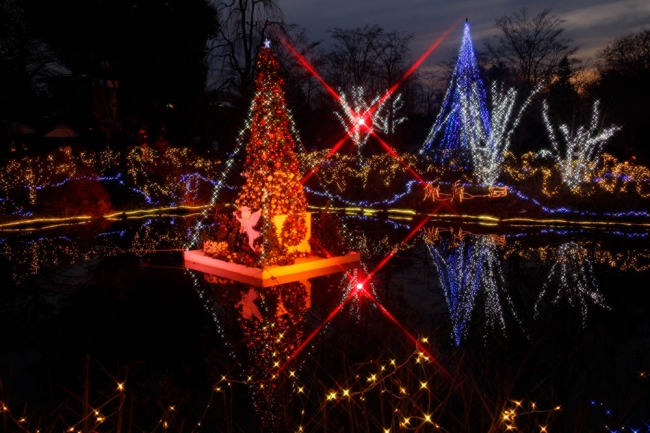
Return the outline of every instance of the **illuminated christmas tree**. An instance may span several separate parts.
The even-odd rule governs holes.
[[[217,275],[263,287],[298,281],[308,276],[316,277],[352,268],[359,265],[360,257],[359,253],[350,253],[332,238],[332,243],[323,242],[328,236],[317,235],[314,240],[320,244],[314,255],[311,249],[311,213],[307,212],[307,204],[299,170],[299,159],[294,150],[298,139],[295,126],[285,105],[282,79],[279,75],[279,65],[275,52],[266,44],[259,49],[257,61],[256,92],[251,105],[249,119],[235,153],[245,146],[246,155],[242,172],[245,181],[235,201],[236,210],[225,215],[216,214],[212,231],[203,236],[203,249],[183,251],[186,267]],[[255,268],[266,268],[276,265],[282,266],[297,265],[283,270],[282,282],[270,272],[252,273],[248,270],[232,264]],[[338,248],[334,252],[326,251],[319,241]],[[330,224],[318,224],[318,229],[333,226]],[[312,259],[296,263],[296,259],[306,257]]]
[[[486,94],[483,83],[480,77],[475,54],[470,34],[469,24],[466,20],[461,45],[457,61],[439,113],[420,153],[430,150],[433,160],[442,164],[452,163],[461,168],[471,167],[472,158],[470,146],[472,142],[478,141],[481,135],[490,136],[490,116],[486,102]],[[439,146],[432,147],[437,139]]]
[[[245,165],[242,174],[246,180],[235,202],[238,209],[237,214],[243,230],[248,211],[252,219],[259,214],[259,222],[255,225],[256,233],[251,226],[248,230],[248,237],[258,265],[290,263],[299,252],[294,248],[303,242],[308,234],[305,194],[299,176],[299,163],[294,150],[296,146],[293,135],[293,122],[285,105],[283,86],[284,82],[279,75],[279,65],[276,54],[270,47],[268,41],[260,48],[257,59],[256,91],[251,108],[250,133],[246,147]],[[259,240],[253,245],[252,237],[257,235],[259,231]]]

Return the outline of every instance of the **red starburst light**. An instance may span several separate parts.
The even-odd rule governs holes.
[[[437,362],[434,356],[400,323],[386,309],[366,288],[372,278],[399,250],[401,246],[414,236],[431,217],[429,216],[419,223],[398,246],[393,249],[390,254],[381,261],[374,270],[361,280],[345,271],[353,288],[348,295],[306,339],[292,354],[279,369],[284,369],[309,343],[338,312],[355,296],[365,296],[376,304],[378,308],[388,319],[394,323],[415,343],[416,347],[441,369],[450,378],[452,377]],[[368,110],[356,118],[356,122],[352,122],[351,128],[368,129],[390,155],[394,157],[426,188],[430,188],[429,184],[414,170],[403,161],[392,148],[373,132],[368,120],[372,118],[373,114],[397,89],[422,63],[440,44],[456,26],[455,22],[447,31],[443,33],[388,91]],[[276,35],[306,69],[319,81],[323,84],[326,89],[339,104],[343,100],[324,80],[301,54],[296,51],[286,39],[277,34]],[[326,157],[301,179],[302,185],[319,169],[323,162],[335,153],[348,138],[346,136],[334,145]],[[432,213],[438,212],[444,206],[449,207],[448,203],[442,202]],[[352,136],[351,131],[347,131],[348,135]]]
[[[451,32],[456,27],[457,21],[435,41],[427,50],[386,93],[383,97],[378,100],[368,111],[361,116],[365,124],[367,121],[382,103],[393,94],[406,78],[412,74],[422,63],[440,44]],[[330,95],[339,103],[343,100],[341,97],[317,72],[310,64],[305,57],[300,54],[286,39],[276,32],[275,34],[303,66],[320,82],[321,82]],[[319,165],[315,167],[301,180],[301,184],[304,184],[308,178],[312,176],[322,163],[337,151],[345,141],[347,137],[337,143]],[[357,124],[352,126],[355,128],[361,126],[358,120]],[[349,130],[347,135],[352,136]]]

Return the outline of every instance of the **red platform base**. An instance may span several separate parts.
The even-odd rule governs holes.
[[[269,266],[262,268],[251,268],[243,265],[223,261],[204,255],[203,250],[190,250],[184,252],[185,267],[191,269],[259,287],[268,287],[307,279],[344,271],[360,266],[360,253],[350,253],[346,255],[327,258],[315,257],[298,258],[293,265],[281,266]]]

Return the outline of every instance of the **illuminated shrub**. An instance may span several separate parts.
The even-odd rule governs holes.
[[[44,215],[61,216],[68,216],[89,215],[95,217],[101,217],[112,212],[111,198],[102,184],[98,181],[82,180],[72,180],[60,186],[47,188],[41,191],[38,203],[38,211]]]

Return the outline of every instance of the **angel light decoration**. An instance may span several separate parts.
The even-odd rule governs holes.
[[[237,212],[233,212],[233,214],[240,223],[240,233],[247,233],[250,248],[255,251],[254,245],[254,241],[260,236],[260,232],[255,230],[254,227],[258,222],[261,214],[261,210],[251,213],[249,206],[242,206],[240,211],[241,217],[237,216]]]

